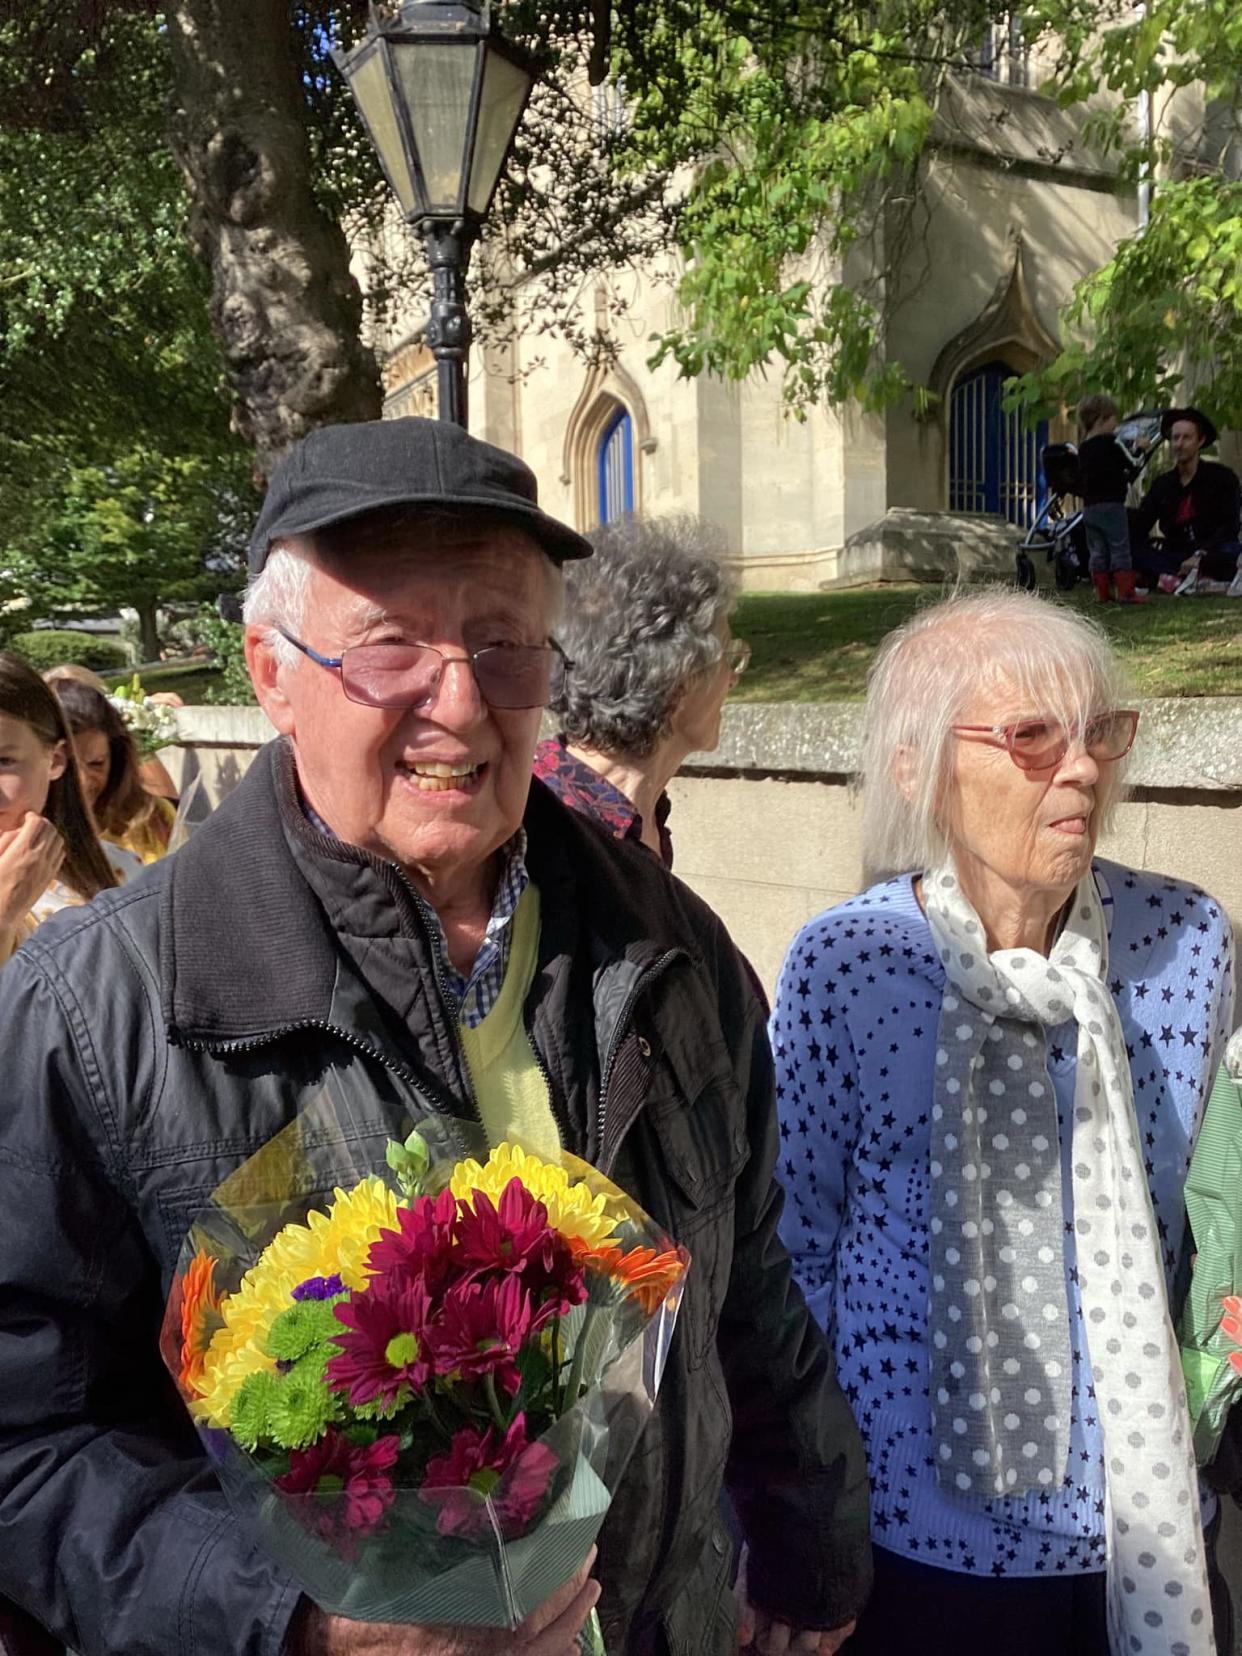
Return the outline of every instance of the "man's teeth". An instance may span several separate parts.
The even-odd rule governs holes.
[[[471,780],[478,775],[479,765],[453,765],[442,763],[408,764],[402,767],[421,791],[446,791],[466,780]]]

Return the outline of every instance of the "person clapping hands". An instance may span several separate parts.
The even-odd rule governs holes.
[[[36,673],[17,658],[0,652],[0,964],[7,960],[47,914],[68,904],[84,902],[117,882],[95,832],[73,761],[71,740],[58,701]]]

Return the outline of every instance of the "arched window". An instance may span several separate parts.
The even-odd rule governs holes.
[[[634,506],[633,427],[629,412],[623,406],[618,408],[601,432],[598,444],[598,494],[599,522],[607,523],[632,513]]]
[[[1002,385],[1015,371],[998,358],[970,371],[955,382],[951,393],[949,427],[949,505],[951,511],[999,514],[1016,527],[1028,528],[1042,506],[1047,491],[1040,467],[1040,452],[1049,439],[1046,421],[1030,431],[1017,413],[1007,413],[1002,406]]]

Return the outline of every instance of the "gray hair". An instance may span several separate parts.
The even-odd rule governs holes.
[[[734,604],[734,587],[719,562],[720,539],[697,518],[671,516],[652,520],[624,519],[593,532],[594,556],[567,568],[567,604],[559,639],[574,665],[552,710],[569,741],[606,755],[648,756],[666,735],[681,697],[694,680],[720,663],[723,645],[718,628]]]
[[[867,882],[935,866],[948,851],[947,806],[952,780],[953,724],[962,721],[972,698],[992,685],[1017,688],[1032,709],[1062,720],[1068,729],[1081,730],[1091,715],[1119,707],[1125,686],[1116,656],[1101,629],[1079,613],[1041,597],[1005,588],[955,597],[923,609],[884,640],[869,675],[860,780],[864,786],[863,824],[864,868]],[[1098,820],[1105,830],[1124,783],[1125,760],[1104,767],[1096,792]]]
[[[277,629],[281,628],[300,637],[304,625],[312,570],[332,556],[331,547],[321,547],[311,535],[274,541],[262,571],[248,582],[243,604],[243,622],[261,629],[279,667],[297,663],[299,651]],[[458,540],[474,533],[473,521],[468,514],[423,512],[416,519],[420,533]],[[540,557],[548,588],[549,630],[556,628],[565,604],[565,584],[561,569],[547,556]]]

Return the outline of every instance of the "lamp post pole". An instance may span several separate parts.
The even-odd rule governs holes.
[[[433,298],[424,338],[437,364],[438,418],[464,427],[468,425],[467,364],[473,332],[465,297],[465,277],[474,237],[462,219],[448,222],[427,216],[418,224],[433,281]]]

